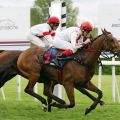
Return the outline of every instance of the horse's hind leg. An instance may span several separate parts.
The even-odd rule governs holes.
[[[3,87],[3,86],[6,82],[10,80],[17,75],[15,72],[11,73],[10,72],[6,70],[7,71],[2,72],[2,74],[0,74],[0,88]]]
[[[96,98],[88,92],[85,88],[79,87],[75,87],[77,90],[86,95],[92,100],[95,101],[98,99]],[[101,106],[105,105],[105,102],[100,100],[99,102]]]
[[[101,98],[102,98],[102,91],[100,90],[94,85],[89,81],[85,86],[86,88],[87,89],[94,92],[98,94],[98,96],[96,100],[94,102],[90,107],[86,109],[85,114],[87,114],[91,111],[96,108],[97,104],[99,103]]]
[[[29,82],[26,88],[25,87],[25,92],[29,94],[37,99],[42,102],[43,108],[44,106],[44,111],[46,111],[48,109],[46,108],[47,104],[46,99],[45,99],[39,95],[35,93],[33,89],[36,83],[36,79],[31,78],[30,80],[29,78]]]

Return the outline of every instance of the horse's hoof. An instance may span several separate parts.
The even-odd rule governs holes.
[[[106,104],[104,101],[100,101],[100,105],[103,106],[107,105]]]
[[[87,108],[85,112],[85,115],[87,115],[91,110]]]
[[[44,104],[42,104],[42,108],[44,112],[47,112],[48,110],[46,105]]]

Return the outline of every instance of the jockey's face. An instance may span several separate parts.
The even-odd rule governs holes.
[[[56,30],[58,28],[59,24],[60,23],[51,23],[50,26],[52,30]]]
[[[87,30],[82,30],[82,35],[85,37],[91,32]]]

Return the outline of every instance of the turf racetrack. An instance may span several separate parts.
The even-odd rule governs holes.
[[[34,98],[24,93],[24,89],[27,84],[27,80],[22,79],[21,95],[21,99],[20,101],[16,100],[18,99],[17,90],[17,82],[16,78],[6,83],[5,87],[4,85],[4,90],[6,97],[6,101],[3,101],[1,93],[1,90],[0,93],[0,120],[120,120],[120,103],[117,102],[115,103],[112,102],[112,87],[111,85],[112,81],[112,77],[110,76],[103,76],[102,79],[103,100],[106,102],[106,106],[101,107],[99,104],[96,109],[86,116],[84,115],[85,109],[91,105],[92,103],[92,101],[87,97],[75,90],[75,94],[76,104],[74,108],[70,109],[64,109],[52,108],[52,112],[51,113],[45,112],[42,111],[40,102],[34,100]],[[38,88],[39,94],[43,95],[42,94],[42,88],[43,88],[42,84],[39,84]],[[97,84],[98,77],[94,76],[92,80],[97,86]],[[117,76],[118,83],[118,87],[120,87],[120,76]],[[68,103],[68,100],[65,94],[65,99]],[[96,94],[92,94],[95,95],[96,97]]]

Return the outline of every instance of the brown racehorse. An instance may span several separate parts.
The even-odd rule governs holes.
[[[17,65],[17,60],[19,56],[22,52],[23,51],[17,51],[13,50],[11,51],[1,50],[0,53],[0,88],[3,87],[3,86],[6,82],[10,80],[18,74],[24,77],[26,77],[18,70]],[[97,99],[96,98],[87,92],[84,88],[80,88],[79,91],[83,93],[84,94],[85,94],[93,100],[93,101]],[[50,100],[48,96],[48,104],[51,103],[51,98]],[[102,105],[105,103],[102,101],[100,101],[100,105]],[[43,104],[44,110],[46,110],[46,106],[44,105]],[[52,87],[53,90],[55,84],[53,84]],[[40,80],[39,80],[38,82],[45,82]]]
[[[92,44],[91,49],[90,51],[78,50],[75,55],[74,60],[67,62],[62,69],[56,68],[58,67],[53,67],[45,65],[40,64],[40,61],[42,57],[44,51],[42,48],[38,47],[33,47],[27,50],[20,54],[17,64],[19,69],[23,75],[27,77],[29,80],[29,82],[25,90],[27,93],[35,97],[43,103],[44,103],[44,100],[39,96],[35,93],[33,92],[33,88],[35,84],[39,81],[39,77],[41,80],[45,80],[44,83],[44,94],[58,102],[56,103],[51,104],[51,106],[62,108],[71,108],[75,106],[74,92],[74,88],[78,89],[79,90],[83,88],[85,88],[98,94],[98,98],[94,99],[94,103],[87,109],[86,110],[85,114],[89,113],[92,110],[96,107],[102,97],[102,91],[100,90],[90,81],[93,76],[95,72],[95,67],[98,59],[102,51],[120,52],[120,49],[118,41],[112,36],[113,35],[105,30],[104,30],[102,34],[99,36],[97,38]],[[71,104],[66,104],[65,101],[64,101],[52,94],[52,89],[51,84],[52,82],[59,83],[64,86],[65,89],[69,100]]]
[[[19,74],[19,69],[18,71],[17,66],[16,63],[17,65],[17,60],[19,56],[22,51],[17,51],[11,50],[13,51],[9,51],[5,50],[7,51],[0,51],[0,88],[9,80],[18,74]]]

